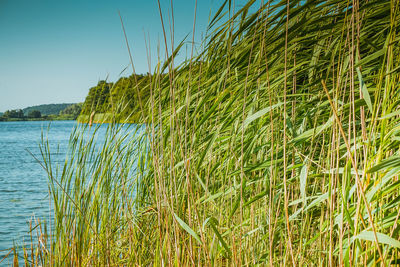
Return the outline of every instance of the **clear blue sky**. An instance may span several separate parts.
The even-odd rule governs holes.
[[[157,0],[55,0],[0,0],[0,112],[10,109],[22,108],[33,105],[53,103],[82,102],[90,87],[94,86],[100,79],[117,80],[121,71],[130,63],[117,11],[121,11],[130,44],[137,73],[146,73],[148,69],[144,35],[144,31],[150,36],[153,67],[157,54],[157,42],[163,38]],[[174,0],[175,30],[176,45],[184,36],[192,32],[195,0]],[[196,31],[196,41],[200,40],[206,29],[210,12],[215,13],[224,0],[198,0]],[[161,0],[164,11],[164,19],[168,28],[168,16],[169,0]],[[237,1],[237,5],[242,7],[246,0]],[[126,76],[131,73],[131,68],[121,75]]]

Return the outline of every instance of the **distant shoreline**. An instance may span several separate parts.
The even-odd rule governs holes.
[[[0,118],[0,122],[14,122],[31,121],[76,121],[76,119],[70,118],[72,119],[66,118],[25,118],[27,119],[14,118],[6,119]]]
[[[42,104],[44,105],[33,106],[22,109],[7,110],[7,111],[0,113],[0,121],[43,121],[66,120],[76,120],[81,112],[82,103],[69,103],[63,103],[61,104]]]

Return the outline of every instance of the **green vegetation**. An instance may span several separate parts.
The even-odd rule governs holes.
[[[61,104],[46,104],[28,107],[23,109],[24,114],[25,116],[29,114],[29,112],[33,111],[34,110],[40,111],[43,116],[52,115],[58,115],[61,111],[74,104],[72,103],[63,103]]]
[[[117,121],[132,122],[138,122],[140,111],[139,98],[136,89],[140,94],[140,98],[144,101],[149,101],[149,84],[152,77],[149,75],[132,75],[129,77],[120,78],[116,83],[109,83],[105,81],[99,81],[98,84],[90,89],[83,105],[81,115],[77,120],[81,122],[88,122],[92,113],[94,114],[94,122],[110,122],[115,115]]]
[[[27,117],[30,118],[41,118],[42,116],[40,111],[36,110],[33,110],[29,112]]]
[[[227,0],[210,23],[210,33],[198,56],[174,69],[172,57],[166,62],[167,76],[160,64],[148,80],[147,97],[138,97],[143,91],[134,82],[135,120],[143,125],[130,133],[121,124],[110,124],[105,142],[96,147],[93,143],[95,129],[79,128],[71,135],[70,158],[59,170],[51,163],[51,153],[44,139],[42,147],[44,166],[49,175],[55,222],[54,229],[38,225],[40,244],[24,251],[25,260],[35,265],[120,266],[252,266],[256,265],[337,266],[367,266],[398,264],[400,256],[399,210],[400,200],[400,112],[398,108],[400,100],[400,1],[294,0],[266,2],[253,15],[249,10],[253,0],[235,13]],[[88,115],[96,105],[96,111],[107,112],[104,102],[112,104],[113,85],[101,81],[92,95],[98,93],[109,102],[86,101],[82,112]]]
[[[2,117],[4,120],[8,119],[12,120],[13,119],[24,119],[25,116],[24,115],[23,111],[20,109],[16,109],[18,110],[7,110],[2,116]]]
[[[16,121],[39,120],[76,120],[81,112],[82,107],[83,103],[79,103],[75,104],[52,104],[42,105],[30,107],[24,109],[8,110],[0,116],[0,121]]]
[[[80,114],[82,109],[83,103],[75,103],[77,104],[73,104],[69,105],[64,109],[59,112],[58,117],[61,118],[66,118],[74,120],[76,120]]]

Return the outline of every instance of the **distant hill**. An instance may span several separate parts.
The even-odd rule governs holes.
[[[24,115],[27,116],[29,112],[34,111],[32,110],[37,110],[41,112],[42,116],[51,115],[58,115],[60,112],[61,111],[65,109],[69,106],[73,105],[75,103],[63,103],[61,104],[47,104],[34,106],[28,107],[23,109]]]

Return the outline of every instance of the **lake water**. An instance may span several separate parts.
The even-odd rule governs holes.
[[[28,121],[26,122],[0,122],[0,261],[8,253],[10,248],[15,244],[20,246],[29,243],[30,235],[28,234],[29,228],[29,221],[34,217],[45,218],[48,222],[50,210],[47,177],[46,172],[27,150],[36,156],[41,160],[39,146],[42,131],[46,135],[48,127],[50,123],[50,129],[48,133],[48,138],[52,153],[52,159],[53,163],[60,163],[64,162],[69,139],[72,130],[77,123],[74,121],[56,121],[52,122],[36,121]],[[1,265],[11,263],[8,259],[0,263]]]

